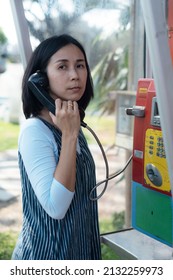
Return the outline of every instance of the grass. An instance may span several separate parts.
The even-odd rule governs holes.
[[[95,132],[99,138],[102,144],[110,146],[115,143],[115,120],[114,116],[102,116],[104,117],[86,115],[85,120],[85,121]],[[3,151],[10,149],[15,149],[17,148],[18,138],[20,126],[17,124],[8,123],[1,121],[0,122],[0,152]],[[96,143],[94,138],[91,134],[87,129],[83,129],[85,135],[89,144]]]
[[[124,225],[125,221],[125,215],[124,211],[119,213],[114,213],[114,214],[111,219],[107,220],[100,220],[99,224],[100,228],[100,233],[102,234],[112,232],[114,232],[122,229]],[[104,244],[101,244],[102,258],[104,260],[117,260],[121,258],[111,249],[111,248]]]
[[[15,232],[9,231],[11,232],[4,232],[0,233],[0,260],[10,260],[17,240],[18,234]],[[102,258],[104,260],[112,260],[119,259],[112,249],[107,246],[103,244],[101,244]]]
[[[15,246],[18,234],[15,232],[13,232],[9,231],[11,232],[6,232],[0,233],[0,260],[10,260],[11,258],[12,253]]]
[[[92,128],[97,135],[103,145],[112,146],[110,145],[115,144],[115,117],[111,115],[112,116],[96,116],[86,115],[85,119],[84,120],[87,124],[88,126]],[[93,137],[90,132],[86,129],[83,129],[83,131],[86,137],[89,144],[95,143],[95,141]]]
[[[0,121],[0,136],[1,134],[0,141],[0,151],[4,151],[10,149],[16,149],[17,147],[18,138],[19,130],[19,125],[17,124],[8,123]]]
[[[0,232],[0,260],[10,260],[13,251],[17,240],[18,234],[17,232],[9,231],[7,232]],[[100,232],[103,233],[114,231],[118,230],[123,228],[124,223],[124,212],[120,212],[122,213],[115,213],[110,220],[104,220],[100,221]],[[116,260],[120,259],[111,248],[104,244],[101,244],[102,259],[105,260]]]

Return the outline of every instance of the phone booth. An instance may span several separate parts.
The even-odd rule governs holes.
[[[163,11],[164,5],[162,0],[141,0],[140,3],[142,8],[148,46],[149,48],[154,79],[141,79],[138,83],[136,101],[136,105],[127,112],[134,115],[135,119],[127,116],[126,119],[124,108],[132,104],[135,104],[134,95],[118,94],[118,114],[123,126],[117,126],[117,144],[129,149],[133,144],[133,163],[132,186],[132,227],[118,232],[111,233],[101,237],[102,242],[106,244],[116,251],[119,256],[124,259],[173,259],[172,249],[173,245],[173,173],[167,170],[173,170],[173,132],[172,128],[173,112],[171,107],[173,103],[173,97],[172,93],[173,85],[173,73],[168,53],[171,53],[173,61],[173,0],[164,1],[168,4],[168,30]],[[20,46],[23,65],[26,66],[32,52],[27,23],[24,13],[22,0],[10,0]],[[134,125],[134,142],[132,141],[133,137],[130,132],[129,127]],[[168,45],[168,35],[169,37],[169,48]]]
[[[154,79],[139,79],[136,100],[136,106],[133,107],[135,117],[134,130],[133,162],[132,187],[132,226],[136,229],[168,245],[172,247],[173,243],[173,207],[171,189],[164,144],[161,127],[161,122],[159,113],[157,100],[154,83]]]

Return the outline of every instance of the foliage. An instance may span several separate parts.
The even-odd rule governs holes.
[[[114,229],[115,227],[118,232],[118,230],[122,230],[124,226],[125,222],[125,212],[123,211],[119,213],[115,212],[113,216],[113,223]]]
[[[110,220],[102,220],[99,222],[100,226],[100,230],[101,234],[105,234],[110,232],[114,232],[120,230],[122,230],[124,226],[125,220],[125,215],[124,211],[123,211],[119,213],[115,212]],[[101,247],[102,252],[102,256],[103,260],[116,260],[120,259],[120,258],[111,248],[104,244],[102,244]]]
[[[25,13],[30,31],[33,37],[39,41],[42,41],[46,38],[56,34],[69,33],[82,42],[85,48],[91,69],[94,82],[95,97],[93,101],[93,110],[101,111],[101,113],[111,113],[115,111],[115,93],[114,98],[110,98],[109,95],[117,90],[123,90],[127,89],[128,61],[128,43],[130,15],[130,6],[119,1],[109,0],[110,1],[98,0],[91,1],[85,0],[69,0],[65,1],[61,0],[24,0],[24,5]],[[89,19],[94,17],[90,13],[97,10],[106,12],[107,11],[119,13],[119,27],[114,27],[115,23],[106,35],[103,27],[90,25],[89,20],[84,20],[84,16],[90,15]]]
[[[1,28],[0,29],[0,74],[4,73],[6,70],[6,66],[7,50],[7,42],[8,42],[7,38]]]
[[[11,258],[11,256],[15,246],[17,238],[17,233],[13,232],[9,231],[11,232],[4,232],[0,233],[0,260],[10,260]]]
[[[15,246],[16,244],[18,234],[14,232],[3,232],[5,233],[0,233],[0,260],[10,260]],[[118,256],[107,246],[103,244],[101,244],[102,259],[105,260],[118,259]]]
[[[109,146],[110,146],[115,143],[115,119],[114,115],[112,116],[103,116],[101,117],[97,115],[89,115],[87,114],[84,120],[94,131],[96,133],[102,144],[102,145]],[[96,142],[94,138],[90,132],[86,129],[83,129],[83,131],[87,140],[89,144],[96,144]],[[106,130],[106,134],[105,132]]]
[[[93,128],[93,129],[96,133],[100,139],[103,145],[105,145],[109,146],[113,143],[115,142],[115,135],[114,131],[115,125],[115,120],[114,116],[104,116],[100,118],[100,117],[95,115],[91,116],[87,114],[85,120],[88,125]],[[0,136],[1,134],[0,141],[0,151],[4,151],[10,149],[15,149],[17,148],[18,138],[20,127],[18,124],[7,123],[2,121],[0,121]],[[93,137],[90,132],[89,132],[85,129],[83,129],[84,132],[86,136],[87,140],[89,144],[95,144],[95,141]],[[105,132],[105,128],[106,130],[106,135]]]
[[[120,9],[120,16],[119,18],[120,24],[119,28],[110,34],[105,40],[102,32],[100,32],[93,43],[93,49],[97,45],[102,45],[101,49],[105,51],[104,52],[102,57],[92,70],[92,75],[94,83],[95,97],[93,103],[95,104],[94,109],[99,111],[103,114],[106,113],[110,114],[115,111],[116,97],[116,90],[126,90],[128,81],[128,64],[129,36],[130,8],[129,6]]]
[[[0,141],[0,151],[4,151],[8,149],[13,149],[17,148],[18,139],[19,129],[19,125],[15,124],[8,123],[0,121],[0,136],[1,134]]]
[[[0,29],[0,44],[2,45],[6,44],[8,40],[7,39],[7,38],[1,28]]]
[[[10,260],[13,251],[17,240],[18,234],[18,233],[11,231],[7,232],[1,232],[0,235],[0,260]],[[102,259],[105,260],[114,260],[119,259],[119,255],[118,257],[113,250],[106,245],[105,244],[101,244]],[[111,221],[102,221],[100,225],[101,229],[101,231],[104,229],[111,230],[109,229],[113,230],[112,224]],[[120,222],[121,218],[117,213],[116,216],[117,218]],[[120,215],[121,217],[121,213]]]
[[[82,0],[84,1],[76,0],[66,0],[68,1],[60,0],[24,0],[24,8],[30,31],[33,37],[34,37],[40,41],[44,40],[44,39],[53,35],[62,33],[66,33],[69,27],[85,13],[93,9],[99,8],[110,9],[123,9],[124,5],[119,1],[116,2],[112,0],[107,1],[93,0],[95,1]],[[124,18],[128,18],[122,16],[121,19],[122,26],[126,23]],[[78,29],[80,27],[78,24]]]
[[[101,250],[102,256],[102,260],[118,260],[120,259],[118,255],[115,254],[115,253],[111,248],[104,244],[101,244]]]
[[[128,48],[126,45],[121,51],[117,48],[109,53],[106,53],[102,60],[99,62],[93,70],[92,73],[94,83],[95,97],[93,102],[94,104],[94,111],[96,110],[101,111],[101,115],[106,112],[109,114],[113,113],[115,110],[116,94],[116,90],[123,90],[127,89],[128,66]]]
[[[111,219],[109,220],[100,220],[100,230],[101,234],[106,233],[112,232],[120,230],[122,230],[124,226],[125,222],[125,214],[123,210],[122,212],[118,213],[116,212],[113,214]]]

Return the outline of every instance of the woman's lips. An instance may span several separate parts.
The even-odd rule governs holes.
[[[73,87],[71,88],[68,89],[74,92],[79,92],[81,88],[79,87]]]

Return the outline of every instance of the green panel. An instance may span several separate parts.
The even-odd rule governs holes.
[[[141,187],[137,187],[136,190],[136,226],[147,232],[151,235],[153,235],[158,238],[164,240],[169,243],[172,243],[172,212],[171,197],[149,189]]]

